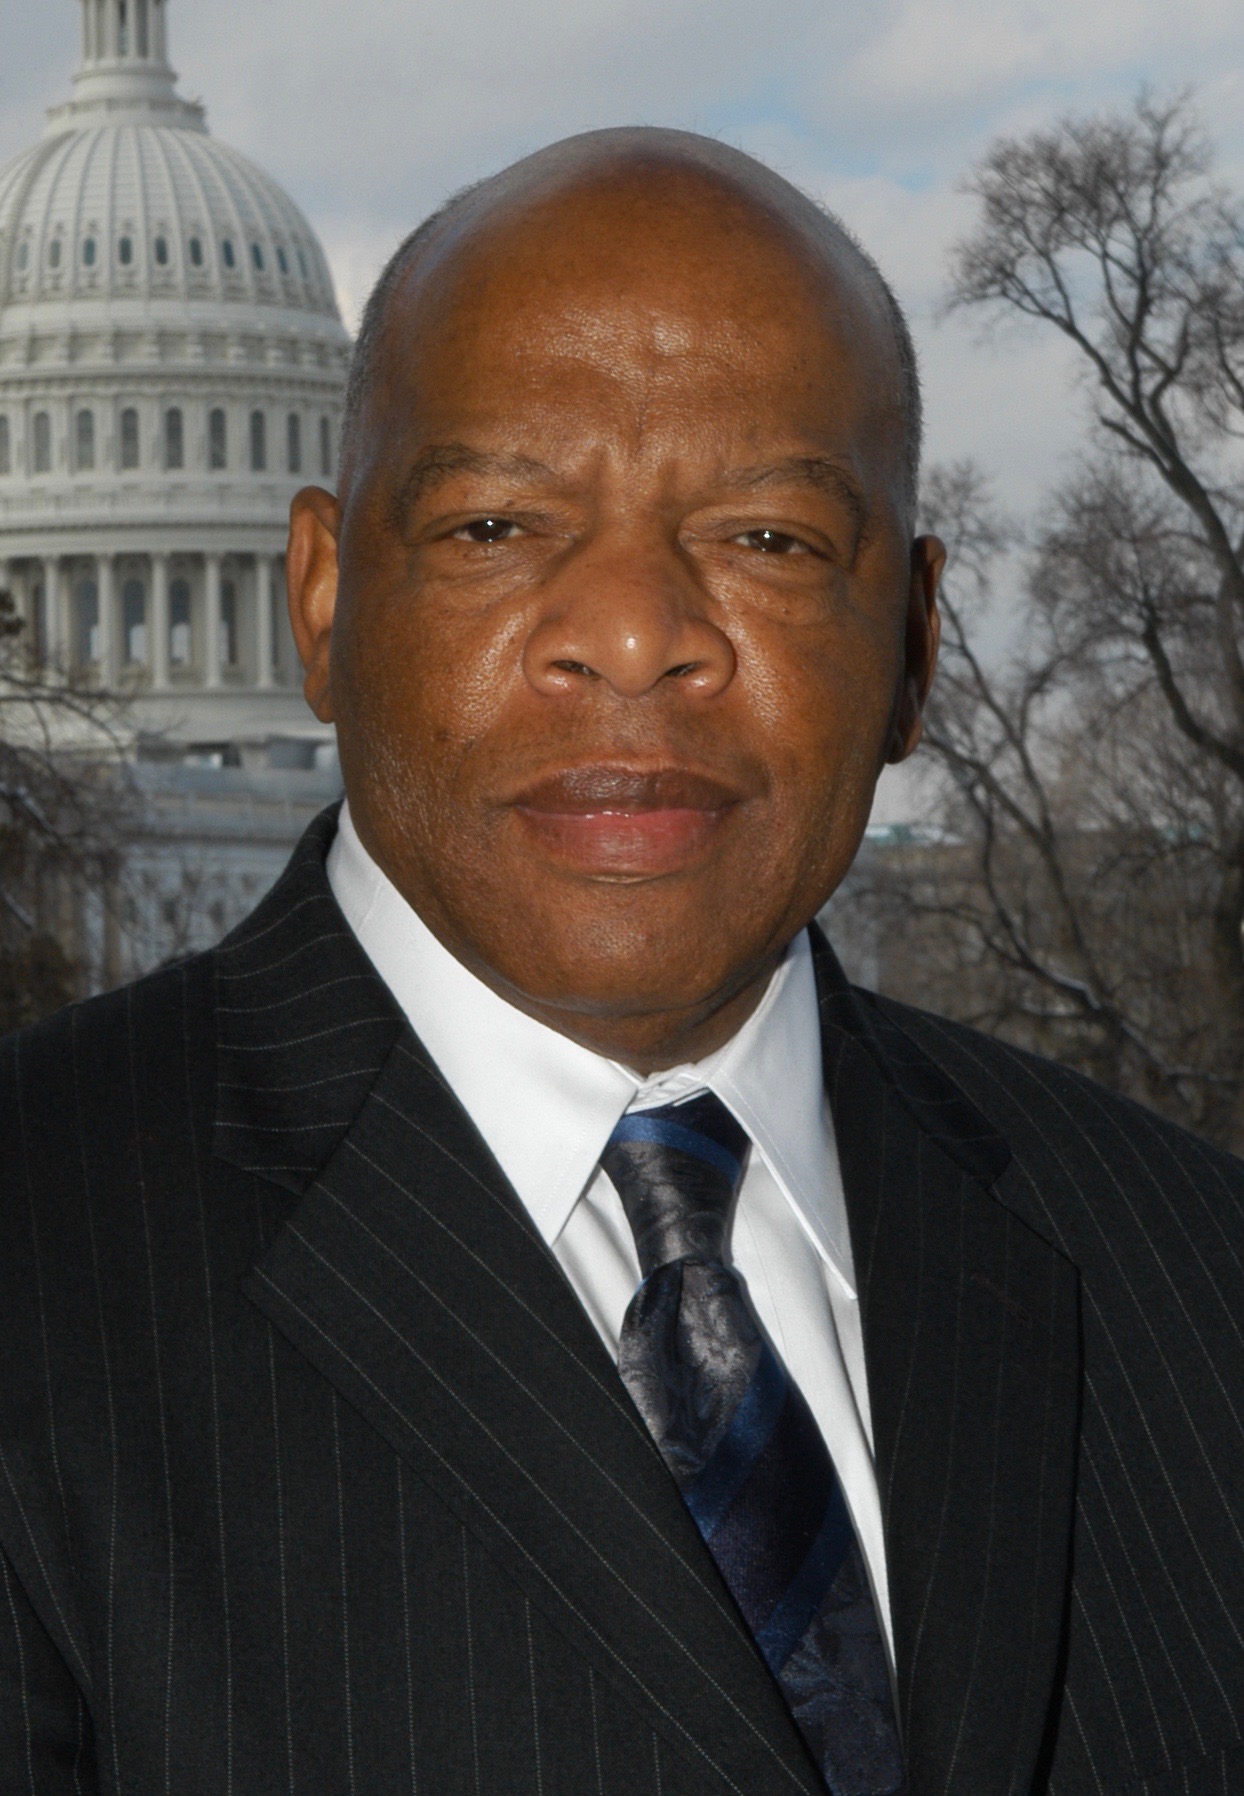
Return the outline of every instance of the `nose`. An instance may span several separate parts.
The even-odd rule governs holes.
[[[708,603],[692,570],[674,545],[637,544],[633,539],[593,545],[571,555],[544,589],[545,604],[524,648],[524,669],[531,686],[546,696],[566,695],[601,682],[621,698],[639,699],[675,681],[682,696],[708,699],[723,691],[735,674],[735,656],[729,637],[708,617]]]

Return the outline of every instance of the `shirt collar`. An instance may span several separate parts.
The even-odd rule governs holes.
[[[746,1130],[811,1240],[851,1296],[854,1279],[842,1184],[823,1082],[818,1002],[811,952],[805,931],[792,943],[757,1009],[733,1038],[705,1060],[644,1079],[517,1009],[480,980],[441,944],[362,846],[345,804],[327,864],[329,883],[352,930],[550,1245],[555,1242],[588,1185],[615,1124],[628,1107],[647,1108],[711,1088]]]

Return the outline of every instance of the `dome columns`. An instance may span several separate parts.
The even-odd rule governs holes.
[[[209,552],[206,559],[204,634],[205,685],[210,689],[218,688],[222,682],[222,560],[218,553]]]
[[[271,690],[274,684],[275,660],[274,645],[275,579],[276,565],[273,557],[260,557],[257,568],[256,615],[256,685],[261,690]]]
[[[149,63],[167,67],[166,9],[164,0],[80,0],[82,20],[82,71],[100,64]]]
[[[49,556],[43,560],[43,599],[44,627],[47,659],[55,666],[67,665],[69,658],[69,646],[65,615],[59,557]]]
[[[166,553],[156,552],[150,557],[152,570],[150,624],[148,632],[149,662],[152,687],[161,692],[170,686],[170,632],[171,626],[169,602],[169,558]]]
[[[102,554],[97,558],[96,599],[96,624],[97,634],[94,658],[98,665],[101,684],[110,689],[117,685],[118,665],[116,635],[115,560],[111,554]]]
[[[164,694],[273,692],[297,687],[298,675],[292,637],[279,627],[278,603],[283,587],[283,557],[278,553],[209,549],[103,550],[59,555],[0,557],[0,590],[9,590],[26,627],[27,640],[43,665],[108,689]]]

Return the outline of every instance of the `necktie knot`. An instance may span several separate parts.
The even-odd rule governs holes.
[[[747,1133],[714,1094],[706,1092],[686,1102],[624,1115],[614,1130],[600,1161],[618,1192],[633,1233],[643,1276],[666,1264],[683,1259],[724,1260],[732,1207],[741,1183],[749,1145]]]

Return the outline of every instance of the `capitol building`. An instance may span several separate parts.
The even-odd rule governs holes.
[[[262,169],[209,134],[203,106],[180,96],[168,53],[169,0],[80,0],[81,57],[69,98],[49,109],[44,138],[0,170],[0,590],[9,592],[38,657],[65,679],[125,695],[133,779],[144,798],[147,826],[127,873],[128,921],[121,927],[101,892],[79,947],[102,984],[211,938],[249,907],[277,872],[304,821],[338,789],[333,735],[306,708],[285,605],[283,558],[290,498],[303,483],[333,484],[349,345],[322,247],[299,208]]]

